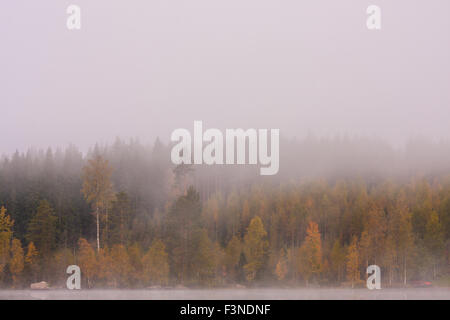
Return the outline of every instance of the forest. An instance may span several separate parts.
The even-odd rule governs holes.
[[[73,144],[64,149],[30,150],[3,156],[0,165],[0,288],[28,288],[32,282],[46,281],[54,288],[65,287],[67,265],[76,264],[82,269],[82,288],[248,287],[337,286],[359,287],[365,284],[367,266],[373,264],[381,266],[383,287],[408,286],[421,279],[438,283],[450,276],[450,143],[411,140],[403,148],[395,148],[380,140],[342,137],[320,139],[310,136],[303,139],[280,140],[280,172],[277,176],[263,177],[252,166],[221,166],[171,165],[170,146],[158,140],[151,144],[118,139],[111,145],[96,145],[84,154]]]

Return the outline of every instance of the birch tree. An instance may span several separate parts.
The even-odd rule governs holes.
[[[87,165],[83,169],[83,181],[82,192],[87,202],[92,205],[96,215],[96,233],[97,251],[100,251],[100,220],[99,216],[101,210],[105,210],[109,204],[114,198],[112,183],[111,181],[112,169],[109,165],[108,160],[104,159],[101,155],[98,155],[89,160]]]

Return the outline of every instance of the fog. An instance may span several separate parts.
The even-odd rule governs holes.
[[[320,299],[331,300],[425,300],[429,299],[438,300],[446,300],[450,299],[450,290],[446,288],[434,288],[422,289],[418,288],[400,289],[369,290],[365,289],[317,289],[312,288],[296,289],[280,289],[272,288],[270,289],[261,288],[257,289],[219,289],[213,290],[209,289],[188,290],[184,289],[170,290],[83,290],[79,291],[61,290],[44,291],[22,290],[4,290],[0,291],[0,299],[4,299],[13,300],[17,299],[36,300],[100,300],[162,300],[166,299],[175,300],[287,300],[316,300]]]
[[[367,3],[355,0],[327,1],[262,0],[192,1],[105,1],[72,0],[81,8],[82,30],[70,31],[66,28],[68,2],[46,0],[38,1],[3,1],[0,7],[0,34],[2,41],[0,53],[0,153],[10,154],[16,150],[25,151],[29,148],[64,147],[72,142],[85,151],[96,142],[111,143],[118,136],[125,139],[137,137],[145,142],[153,142],[157,136],[167,143],[173,130],[182,127],[192,130],[193,120],[202,120],[206,127],[229,128],[279,128],[284,139],[303,138],[311,134],[320,137],[348,136],[378,138],[394,146],[404,146],[409,138],[418,136],[436,140],[449,138],[450,90],[449,2],[445,0],[420,1],[416,0],[372,1],[382,9],[382,30],[370,32],[366,27]]]

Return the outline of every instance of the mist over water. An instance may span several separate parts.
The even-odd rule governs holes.
[[[228,0],[74,1],[81,9],[82,29],[70,32],[66,27],[67,3],[50,0],[35,1],[15,0],[0,4],[0,202],[4,241],[0,251],[0,299],[322,299],[379,300],[450,299],[449,279],[450,217],[450,89],[450,1],[378,0],[382,17],[382,30],[368,31],[366,5],[359,0],[322,1]],[[175,165],[171,159],[171,132],[182,127],[193,133],[194,121],[202,121],[204,129],[280,129],[279,171],[273,176],[260,176],[258,165]],[[368,264],[381,265],[383,290],[348,289],[363,286]],[[63,290],[67,278],[66,267],[74,263],[82,265],[82,291]],[[44,291],[20,290],[41,279],[53,289]],[[422,282],[434,287],[417,288]],[[85,269],[93,271],[88,279]]]
[[[17,290],[0,290],[0,299],[41,300],[126,300],[130,299],[135,300],[319,300],[426,300],[430,299],[435,300],[450,300],[450,289],[445,288],[429,289],[390,289],[370,291],[366,289],[292,289],[263,289],[252,289],[240,290],[224,289],[206,290],[202,289],[194,290],[91,290],[71,291],[65,290],[43,291]]]

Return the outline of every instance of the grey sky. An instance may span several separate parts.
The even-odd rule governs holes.
[[[96,142],[111,142],[117,136],[152,141],[157,136],[168,142],[171,131],[180,127],[192,128],[193,120],[203,120],[205,127],[233,128],[237,127],[281,128],[281,135],[302,137],[310,131],[319,135],[348,134],[379,136],[396,143],[416,134],[436,138],[450,138],[450,2],[446,0],[372,0],[313,0],[170,0],[115,1],[109,0],[33,1],[13,0],[0,3],[0,154],[31,147],[63,146],[74,143],[84,149]],[[82,30],[69,32],[66,27],[66,9],[69,4],[78,4],[82,10]],[[366,27],[366,9],[372,3],[382,8],[382,31],[369,31]]]

